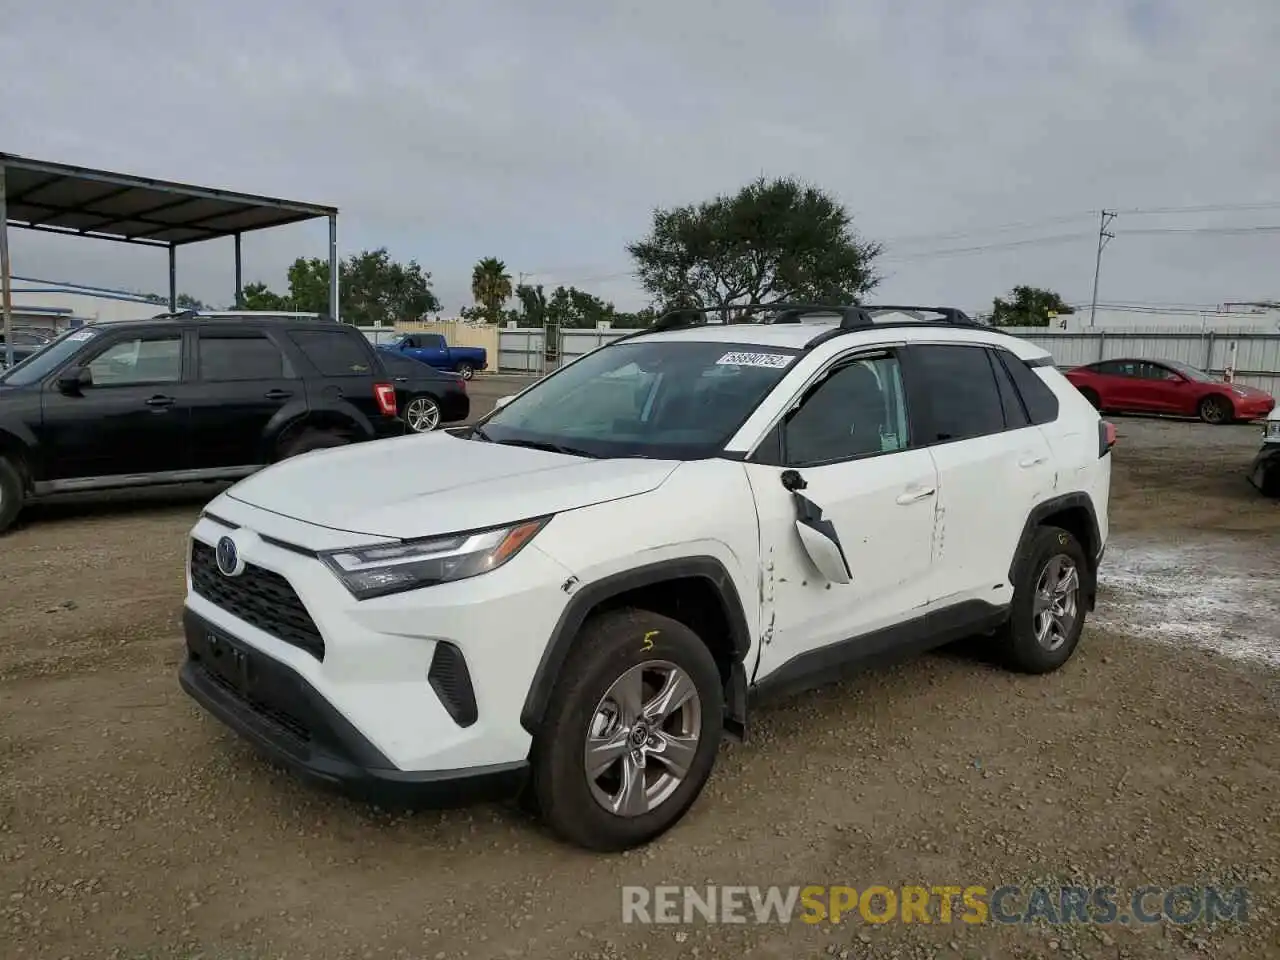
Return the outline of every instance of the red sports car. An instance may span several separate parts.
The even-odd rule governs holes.
[[[1198,417],[1206,423],[1221,424],[1265,418],[1276,406],[1276,400],[1269,394],[1258,389],[1226,382],[1203,371],[1180,362],[1133,359],[1114,359],[1081,366],[1067,371],[1065,375],[1095,407],[1102,411],[1169,414]]]

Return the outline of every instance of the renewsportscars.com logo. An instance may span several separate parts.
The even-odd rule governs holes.
[[[622,918],[624,923],[692,924],[696,919],[709,923],[788,924],[797,919],[808,924],[860,921],[871,924],[902,923],[1028,924],[1038,922],[1053,924],[1185,924],[1222,921],[1248,922],[1249,897],[1247,889],[1184,884],[1173,886],[1142,885],[1125,894],[1115,887],[982,885],[900,886],[872,885],[861,889],[849,886],[660,886],[656,887],[628,886],[622,888]]]

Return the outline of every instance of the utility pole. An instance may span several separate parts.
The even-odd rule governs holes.
[[[1095,272],[1091,304],[1089,326],[1093,328],[1096,311],[1101,258],[1104,247],[1109,240],[1114,238],[1114,234],[1109,232],[1107,228],[1116,216],[1116,212],[1103,209],[1101,213],[1099,234],[1095,265]]]

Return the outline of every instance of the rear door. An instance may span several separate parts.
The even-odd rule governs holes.
[[[306,379],[306,389],[309,405],[314,408],[333,407],[354,409],[376,429],[388,419],[379,405],[374,387],[376,382],[391,383],[375,353],[372,346],[357,330],[335,326],[335,330],[301,329],[290,330],[285,334],[313,369]]]
[[[183,333],[178,327],[159,327],[139,333],[133,330],[104,336],[97,349],[79,360],[91,380],[77,391],[65,392],[52,382],[44,387],[41,438],[45,452],[49,480],[88,480],[145,475],[184,470],[190,467],[189,419],[190,371],[184,364]]]
[[[208,469],[253,466],[267,462],[268,452],[263,440],[270,422],[291,407],[305,409],[306,395],[299,375],[275,338],[281,334],[239,325],[201,327],[195,334],[194,363],[198,385],[191,406],[193,467]]]
[[[1057,479],[1049,443],[1026,414],[997,355],[983,344],[952,344],[913,344],[904,351],[904,365],[911,404],[913,435],[931,452],[938,471],[937,525],[934,531],[932,605],[943,606],[973,600],[997,604],[1005,601],[999,589],[1007,584],[1009,567],[1025,521],[1033,505],[1049,495]]]

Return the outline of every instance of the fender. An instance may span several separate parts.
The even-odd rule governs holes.
[[[42,476],[42,455],[39,441],[35,434],[21,421],[5,420],[0,423],[0,455],[9,450],[15,450],[23,456],[28,476],[28,482]]]
[[[732,721],[744,723],[746,684],[743,663],[751,644],[748,622],[738,591],[728,571],[718,559],[706,555],[657,562],[615,574],[579,587],[562,613],[549,639],[533,678],[520,717],[521,726],[531,734],[535,734],[545,714],[552,690],[582,625],[592,611],[601,603],[628,591],[670,580],[696,577],[707,580],[716,591],[727,614],[733,660],[726,690],[726,711]]]
[[[295,425],[319,414],[341,419],[366,440],[375,438],[375,431],[368,418],[355,407],[343,402],[323,401],[309,406],[306,400],[300,399],[285,405],[271,418],[263,432],[263,463],[271,463],[276,446],[284,432]]]
[[[1091,497],[1086,493],[1077,491],[1049,499],[1035,506],[1030,512],[1025,523],[1009,569],[1009,584],[1016,584],[1026,562],[1030,544],[1036,530],[1048,517],[1067,509],[1081,509],[1088,516],[1087,541],[1082,544],[1088,560],[1088,581],[1085,585],[1088,606],[1091,611],[1096,601],[1097,568],[1105,545],[1101,543],[1096,512]]]

